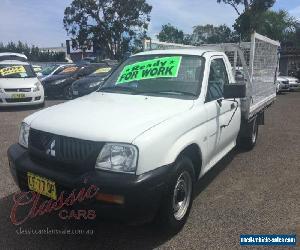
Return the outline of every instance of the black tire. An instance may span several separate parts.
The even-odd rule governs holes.
[[[246,150],[252,150],[255,146],[257,142],[258,134],[258,125],[256,117],[252,122],[246,125],[248,127],[244,130],[247,131],[241,137],[238,144],[239,148]]]
[[[37,105],[38,108],[44,108],[45,106],[45,101],[42,103]]]
[[[195,176],[193,164],[191,160],[184,156],[178,159],[175,164],[174,168],[174,172],[171,177],[167,191],[165,196],[163,197],[161,206],[155,219],[155,223],[159,226],[161,230],[170,232],[171,233],[176,233],[183,227],[186,222],[189,215],[190,211],[193,201],[193,197],[195,180]],[[174,211],[175,204],[178,211]],[[187,183],[190,178],[190,184]],[[182,206],[180,206],[180,199],[181,201]],[[185,181],[187,185],[185,186],[184,183]],[[187,188],[185,190],[184,186]]]
[[[72,100],[73,99],[73,95],[71,91],[71,86],[67,86],[64,88],[64,92],[63,95],[64,93],[64,98],[67,100]]]

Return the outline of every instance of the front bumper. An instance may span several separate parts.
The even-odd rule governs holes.
[[[42,104],[44,101],[44,91],[38,91],[36,92],[23,92],[25,93],[18,92],[0,93],[0,107],[22,106],[35,105]],[[13,98],[11,97],[15,94],[23,94],[25,95],[24,98]]]
[[[300,83],[293,82],[291,83],[290,81],[289,86],[289,87],[291,90],[295,90],[300,88]]]
[[[15,181],[22,191],[28,191],[27,176],[27,171],[37,175],[51,180],[55,182],[57,187],[58,193],[62,191],[69,192],[74,189],[78,190],[84,187],[88,188],[89,186],[94,185],[98,187],[101,194],[117,195],[124,197],[124,204],[113,204],[100,201],[95,198],[89,201],[87,205],[97,211],[97,217],[106,217],[128,221],[144,221],[151,220],[159,207],[162,198],[168,186],[172,170],[171,165],[162,167],[138,176],[129,174],[115,173],[95,170],[81,174],[74,174],[43,166],[42,164],[38,163],[31,157],[26,149],[17,144],[13,144],[7,151],[11,174]]]
[[[290,89],[289,84],[280,84],[279,86],[279,90],[282,91],[286,90],[286,91]]]
[[[64,88],[68,85],[62,84],[53,85],[49,84],[45,84],[44,86],[45,94],[46,96],[51,97],[60,97],[64,95]]]

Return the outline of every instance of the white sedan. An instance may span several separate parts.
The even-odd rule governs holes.
[[[9,53],[0,53],[0,106],[14,106],[37,105],[44,105],[44,90],[42,85],[38,79],[34,71],[32,66],[27,62],[27,58],[23,54]]]
[[[291,90],[293,90],[300,89],[300,82],[298,78],[289,76],[284,76],[284,78],[288,80],[289,84],[290,91]]]
[[[282,76],[278,76],[277,79],[277,81],[276,92],[279,93],[283,91],[289,91],[290,89],[289,82],[286,78]]]

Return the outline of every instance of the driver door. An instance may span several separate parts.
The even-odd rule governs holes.
[[[207,89],[205,104],[209,122],[208,131],[208,144],[212,153],[211,160],[214,161],[214,160],[218,161],[229,149],[234,141],[239,130],[236,126],[240,124],[236,119],[240,119],[240,115],[233,115],[235,109],[237,104],[230,100],[224,99],[223,90],[225,84],[229,84],[229,80],[228,73],[225,62],[224,57],[220,56],[211,58],[210,65],[210,70],[208,82]],[[230,123],[232,115],[234,117]]]

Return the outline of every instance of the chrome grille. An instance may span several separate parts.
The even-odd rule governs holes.
[[[103,142],[97,142],[79,139],[57,135],[33,129],[31,129],[29,136],[29,151],[32,156],[42,160],[43,163],[55,163],[59,165],[59,166],[64,165],[69,166],[74,168],[76,166],[82,169],[93,168],[95,164],[97,157],[104,144]]]

